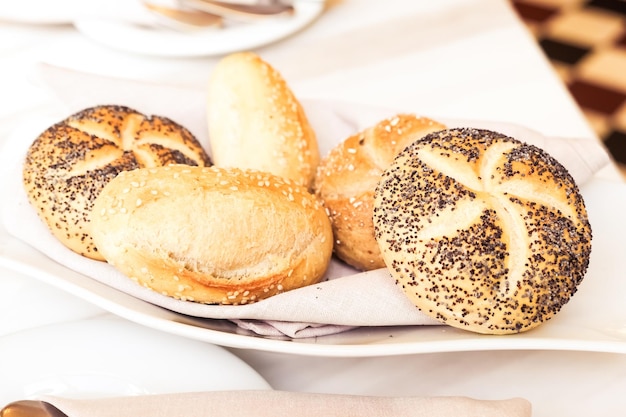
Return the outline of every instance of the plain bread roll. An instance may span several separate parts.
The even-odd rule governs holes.
[[[495,132],[475,129],[452,129],[431,134],[407,147],[383,174],[375,195],[374,220],[376,235],[384,260],[397,284],[422,312],[452,326],[480,333],[497,334],[517,333],[534,328],[554,316],[576,291],[588,268],[592,234],[583,199],[572,177],[560,163],[540,149]]]
[[[248,304],[296,288],[316,283],[323,277],[332,256],[332,230],[323,206],[306,189],[280,177],[257,171],[213,167],[207,168],[173,165],[166,167],[140,169],[121,173],[104,188],[96,200],[91,220],[91,231],[97,246],[108,262],[139,284],[168,296],[183,300],[214,304]]]
[[[253,52],[241,52],[229,55],[222,59],[213,70],[208,84],[207,112],[208,130],[212,156],[216,166],[260,170],[284,177],[307,187],[311,185],[320,156],[316,136],[301,105],[279,72]]]

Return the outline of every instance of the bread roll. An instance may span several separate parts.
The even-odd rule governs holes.
[[[360,270],[369,270],[385,267],[384,263],[374,236],[374,229],[372,220],[374,191],[384,169],[390,165],[397,154],[409,144],[431,132],[444,129],[445,126],[430,119],[409,114],[400,114],[381,121],[375,125],[350,137],[332,149],[321,161],[316,174],[314,185],[315,193],[322,199],[331,219],[335,239],[334,250],[338,258]]]
[[[452,129],[431,134],[406,148],[384,173],[375,194],[374,219],[376,237],[385,261],[397,283],[416,306],[427,315],[455,327],[485,334],[505,334],[521,332],[534,328],[554,316],[576,291],[588,268],[592,234],[584,202],[572,177],[560,163],[540,149],[495,132],[475,129]]]
[[[332,230],[324,209],[313,195],[289,181],[268,173],[232,168],[173,166],[141,169],[121,173],[104,188],[96,200],[91,220],[91,231],[98,248],[108,261],[126,275],[142,285],[165,295],[183,300],[214,304],[247,304],[289,290],[318,282],[326,271],[332,254]]]
[[[149,117],[127,107],[109,105],[89,108],[72,115],[47,129],[33,143],[28,150],[23,167],[23,182],[28,198],[40,217],[56,237],[71,250],[90,258],[99,260],[103,259],[95,247],[87,227],[89,215],[94,200],[104,186],[121,171],[177,163],[202,166],[211,164],[209,157],[195,138],[187,129],[166,118],[154,116]]]
[[[230,55],[222,59],[214,69],[209,82],[207,107],[209,136],[213,160],[217,166],[260,170],[284,177],[307,187],[311,185],[319,159],[319,152],[316,136],[310,125],[302,107],[279,72],[255,54],[247,51]]]

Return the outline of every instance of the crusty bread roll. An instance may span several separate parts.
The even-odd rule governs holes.
[[[321,160],[314,182],[314,191],[324,203],[332,223],[335,240],[334,250],[338,258],[360,270],[369,270],[385,267],[384,263],[374,236],[374,229],[372,220],[374,191],[384,169],[390,165],[397,154],[409,144],[434,131],[445,129],[444,125],[430,119],[409,114],[400,114],[379,122],[375,125],[351,136],[335,147]]]
[[[376,236],[386,264],[397,283],[416,306],[427,315],[455,327],[485,334],[507,334],[530,330],[554,316],[576,291],[588,267],[592,234],[584,202],[573,179],[560,163],[540,149],[495,132],[475,129],[452,129],[431,134],[406,148],[384,173],[375,194],[374,221]]]
[[[108,105],[89,108],[72,115],[47,129],[32,144],[27,153],[23,167],[23,183],[30,202],[39,216],[59,240],[73,251],[90,258],[99,260],[103,259],[93,244],[87,225],[93,202],[102,188],[121,171],[177,163],[202,166],[211,164],[209,157],[195,138],[187,129],[166,118],[154,116],[148,117],[132,109],[121,106]]]
[[[311,127],[301,105],[281,75],[269,64],[252,52],[239,52],[223,58],[212,71],[208,87],[207,112],[209,138],[213,160],[217,166],[261,170],[290,179],[301,185],[310,186],[320,157],[315,133]]]
[[[91,232],[98,248],[110,264],[140,284],[168,296],[183,300],[215,304],[247,304],[289,290],[318,282],[326,271],[332,254],[332,231],[329,220],[321,203],[304,188],[280,177],[258,171],[211,167],[207,168],[174,165],[167,167],[141,169],[121,173],[104,188],[96,200],[91,219]]]

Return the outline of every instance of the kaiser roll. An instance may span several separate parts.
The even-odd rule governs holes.
[[[209,157],[194,136],[185,128],[167,118],[155,116],[149,117],[127,107],[111,105],[104,105],[86,109],[70,116],[45,130],[32,144],[27,153],[23,167],[23,184],[30,202],[54,236],[73,251],[90,258],[103,260],[93,242],[88,228],[89,216],[95,199],[105,185],[121,171],[144,167],[152,167],[176,163],[205,166],[211,164]]]
[[[374,228],[372,220],[374,192],[383,171],[390,165],[397,154],[411,143],[434,131],[445,129],[444,125],[430,119],[409,114],[400,114],[381,121],[375,125],[351,136],[333,148],[321,161],[317,171],[314,183],[314,191],[324,203],[332,223],[335,238],[334,245],[335,254],[346,263],[360,270],[369,270],[385,267],[384,263],[374,236]]]
[[[554,316],[576,291],[584,276],[589,263],[592,233],[583,199],[572,177],[559,162],[540,149],[493,131],[462,128],[433,133],[407,147],[385,171],[375,193],[374,214],[375,233],[385,262],[397,284],[423,313],[452,326],[480,333],[493,334],[517,333],[534,328]]]

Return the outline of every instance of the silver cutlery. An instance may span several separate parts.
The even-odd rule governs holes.
[[[141,2],[145,8],[158,18],[158,24],[167,28],[185,32],[210,27],[219,27],[223,25],[223,20],[227,19],[240,22],[254,22],[269,17],[293,15],[294,11],[293,5],[284,3],[280,0],[259,0],[254,3],[235,3],[224,1],[200,0],[178,0],[179,7],[166,6],[146,0]]]
[[[147,1],[141,2],[157,19],[159,24],[168,28],[180,31],[191,31],[199,29],[203,29],[209,27],[220,27],[223,22],[222,17],[214,14],[199,10],[186,10],[178,8],[169,7]]]
[[[178,4],[184,8],[206,12],[221,16],[225,18],[240,21],[256,21],[263,18],[281,16],[288,16],[294,14],[294,8],[292,4],[285,3],[279,0],[260,0],[254,3],[234,3],[225,1],[203,0],[178,0]]]

